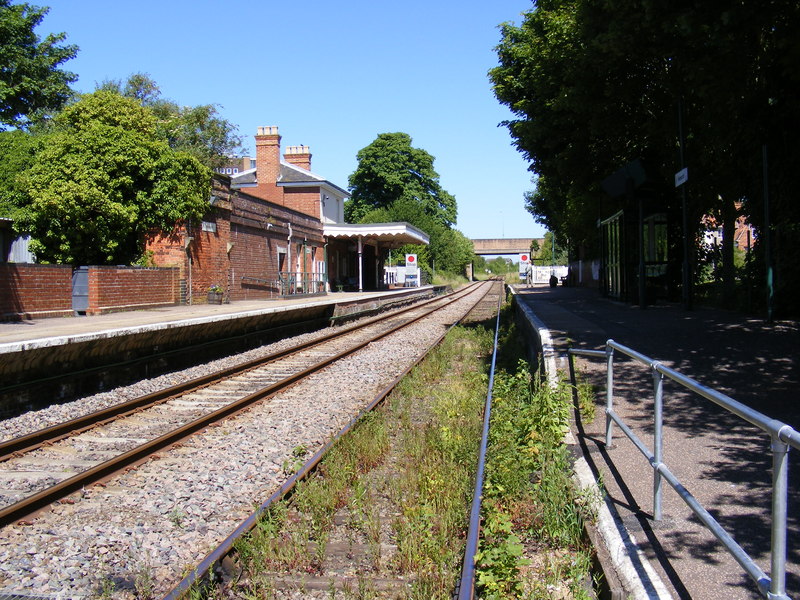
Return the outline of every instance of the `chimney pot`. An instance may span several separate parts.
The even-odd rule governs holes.
[[[257,136],[275,136],[279,135],[278,128],[277,126],[259,126],[257,129]]]

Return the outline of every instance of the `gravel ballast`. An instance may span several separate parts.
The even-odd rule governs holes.
[[[304,448],[308,457],[338,432],[373,396],[414,362],[443,331],[467,310],[472,301],[466,298],[392,337],[377,342],[265,402],[190,439],[181,446],[101,485],[92,486],[25,523],[0,530],[0,593],[38,594],[60,599],[101,597],[130,598],[163,595],[286,479],[295,449]],[[294,338],[236,356],[62,405],[31,413],[0,423],[0,439],[9,439],[72,417],[267,353],[298,341]]]

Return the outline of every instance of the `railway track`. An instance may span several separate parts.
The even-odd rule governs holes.
[[[448,297],[435,299],[388,316],[369,320],[365,326],[352,326],[336,331],[333,336],[262,361],[227,370],[223,378],[206,377],[151,396],[147,400],[137,399],[110,411],[105,411],[16,440],[9,440],[0,445],[0,452],[5,460],[0,469],[0,480],[5,506],[0,513],[4,528],[0,537],[0,559],[13,558],[8,550],[20,530],[49,526],[40,523],[52,515],[55,520],[78,513],[92,497],[102,496],[106,501],[126,503],[124,489],[113,482],[93,486],[137,465],[148,466],[159,462],[153,453],[166,453],[166,448],[173,447],[179,454],[187,436],[199,432],[207,433],[234,426],[225,424],[241,413],[291,413],[291,401],[278,398],[313,373],[393,333],[384,344],[397,343],[414,321],[431,315],[449,305],[467,306],[475,303],[475,296],[485,294],[488,283]],[[0,583],[7,583],[13,567],[7,571],[0,570]],[[30,516],[46,507],[54,507],[35,520]],[[417,322],[417,332],[432,326]],[[316,410],[320,413],[328,412],[323,402]],[[97,527],[101,521],[96,517],[87,517]],[[179,521],[179,513],[171,513],[171,521]],[[288,454],[288,459],[302,444],[297,444]],[[270,470],[276,475],[274,458]],[[266,444],[274,444],[273,438],[267,438]],[[284,463],[288,453],[283,449]]]
[[[411,566],[418,559],[406,557],[409,544],[399,549],[395,526],[407,509],[401,495],[392,490],[409,461],[406,429],[410,421],[422,432],[432,422],[431,402],[422,402],[410,414],[394,405],[377,418],[391,431],[378,465],[369,455],[353,458],[360,466],[349,493],[341,489],[338,483],[331,484],[339,496],[351,496],[330,518],[319,515],[319,508],[309,510],[309,498],[294,499],[292,493],[299,482],[312,475],[319,464],[324,464],[331,450],[361,422],[356,418],[310,460],[284,485],[244,521],[163,599],[176,600],[187,596],[190,591],[219,598],[236,598],[262,594],[264,598],[331,598],[342,592],[346,597],[420,598],[442,593],[440,576]],[[486,321],[497,315],[505,287],[498,280],[460,322],[465,323]],[[381,392],[359,416],[369,413],[389,395],[402,376]],[[330,521],[326,531],[313,533],[309,541],[307,523]],[[334,466],[325,466],[321,480],[335,479]],[[472,586],[473,571],[462,574],[461,586]],[[260,558],[241,559],[240,549],[245,555],[263,553]],[[439,566],[442,572],[454,572],[457,565]],[[367,432],[358,432],[362,439],[374,435],[366,424]],[[481,411],[476,411],[475,430],[479,429]],[[254,561],[263,564],[263,570],[252,571]],[[441,381],[442,388],[452,387],[453,381]],[[456,549],[463,542],[453,539],[453,545]],[[423,395],[436,392],[424,390]]]

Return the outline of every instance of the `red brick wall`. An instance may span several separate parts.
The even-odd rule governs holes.
[[[86,315],[92,315],[118,311],[143,309],[178,304],[180,299],[179,288],[179,268],[169,268],[115,267],[110,266],[89,266],[89,303]]]
[[[215,176],[213,182],[214,203],[203,220],[215,225],[216,231],[203,231],[202,224],[178,225],[170,235],[151,235],[146,242],[156,266],[180,266],[180,279],[188,292],[183,302],[206,303],[208,288],[213,285],[222,285],[226,300],[265,299],[277,296],[279,273],[279,250],[287,249],[290,223],[292,231],[292,263],[297,261],[297,245],[306,240],[307,245],[317,248],[316,260],[322,260],[322,225],[319,218],[283,206],[249,193],[230,190],[230,178]],[[294,195],[319,210],[319,192],[317,188],[298,189]],[[187,235],[192,238],[187,247],[185,240]],[[271,148],[277,153],[277,145]]]
[[[296,248],[305,238],[309,244],[320,248],[324,243],[321,224],[319,220],[248,194],[238,193],[232,201],[230,241],[233,245],[230,254],[231,283],[231,300],[273,298],[278,292],[276,285],[278,278],[278,249],[287,250],[289,231],[288,222],[292,227],[292,263],[297,259]]]
[[[284,188],[284,205],[288,208],[298,211],[319,220],[321,219],[320,210],[320,190],[316,187],[309,187],[305,188]]]
[[[189,254],[191,262],[191,297],[192,303],[207,303],[207,296],[210,286],[217,285],[222,287],[226,298],[230,297],[232,283],[230,272],[230,260],[228,254],[228,243],[230,239],[230,221],[223,212],[205,216],[204,221],[216,226],[216,232],[203,231],[201,225],[194,226],[191,233],[194,238],[189,247]]]
[[[7,263],[0,265],[0,320],[14,320],[49,317],[72,316],[72,267],[67,265],[50,265]]]

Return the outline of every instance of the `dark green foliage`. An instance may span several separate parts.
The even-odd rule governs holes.
[[[29,201],[24,188],[19,181],[19,175],[31,165],[38,147],[37,139],[31,135],[21,130],[0,132],[0,182],[0,217],[10,218],[17,221],[23,217],[25,209]]]
[[[65,34],[49,35],[42,41],[34,31],[48,10],[26,4],[11,4],[10,0],[0,0],[0,130],[5,126],[26,127],[45,113],[61,108],[72,95],[69,85],[78,78],[75,74],[61,70],[60,66],[77,54],[78,46],[61,44],[66,38]]]
[[[349,187],[352,195],[345,207],[345,217],[350,222],[360,222],[366,214],[375,209],[391,207],[395,202],[413,201],[428,215],[443,226],[450,227],[455,223],[457,211],[455,198],[440,187],[438,175],[433,167],[434,158],[425,151],[411,146],[412,138],[406,133],[382,133],[368,146],[357,153],[358,167],[349,179]]]
[[[42,138],[42,147],[20,180],[30,199],[27,216],[18,226],[32,233],[31,248],[40,261],[79,264],[128,264],[140,254],[143,234],[152,228],[171,230],[178,220],[200,218],[207,208],[210,172],[189,154],[174,151],[158,137],[156,120],[151,111],[132,100],[108,91],[99,91],[85,96],[56,116],[54,130]]]
[[[433,168],[433,157],[425,151],[411,147],[411,137],[404,133],[379,134],[375,141],[358,153],[358,167],[349,179],[352,196],[345,204],[345,217],[348,222],[372,223],[393,222],[406,222],[426,233],[430,239],[429,246],[410,246],[400,250],[419,254],[419,266],[430,275],[434,270],[462,274],[474,256],[471,241],[459,231],[453,228],[457,211],[456,199],[440,187],[438,175]]]
[[[798,31],[800,27],[800,5],[792,0],[763,4],[727,1],[709,4],[630,1],[552,0],[535,4],[520,26],[505,24],[497,51],[500,65],[489,73],[497,98],[512,109],[516,118],[505,123],[520,151],[531,161],[531,170],[537,174],[536,191],[527,196],[528,211],[573,248],[581,244],[596,249],[597,219],[610,216],[615,207],[599,186],[603,179],[635,158],[645,159],[652,180],[649,201],[680,223],[680,196],[673,186],[673,174],[680,169],[678,141],[678,104],[682,99],[686,140],[685,158],[690,174],[687,190],[690,222],[699,232],[703,215],[711,215],[730,223],[740,209],[764,236],[762,145],[768,147],[771,213],[776,232],[786,243],[775,244],[778,288],[786,304],[800,289],[800,266],[792,258],[792,227],[800,221],[800,178],[797,174],[798,148],[793,135],[800,125],[800,83]],[[725,279],[732,282],[734,265],[732,246],[724,249]]]

